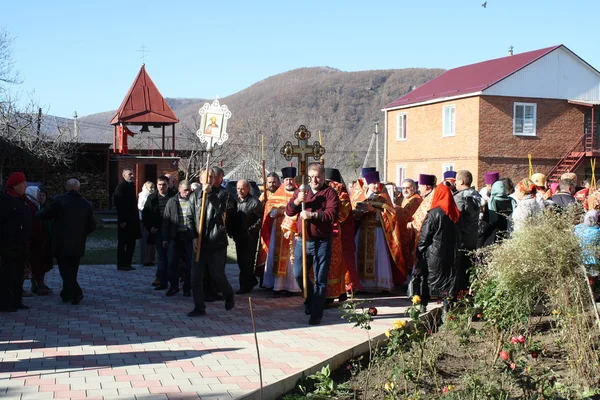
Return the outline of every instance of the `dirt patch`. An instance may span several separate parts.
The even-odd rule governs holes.
[[[349,399],[460,399],[467,398],[484,399],[509,398],[513,399],[546,398],[560,399],[581,398],[600,399],[592,390],[598,388],[598,381],[586,387],[568,359],[567,354],[553,325],[552,316],[532,318],[533,329],[530,336],[524,338],[524,344],[516,343],[514,349],[507,351],[511,358],[504,360],[496,347],[498,342],[492,338],[483,336],[483,322],[473,322],[468,333],[449,330],[447,326],[430,335],[422,342],[409,344],[404,351],[388,355],[388,346],[383,343],[375,350],[370,367],[368,354],[349,361],[330,374],[336,385],[336,394],[309,396],[310,398]],[[538,392],[542,386],[564,395],[543,398]],[[296,390],[282,398],[287,400],[307,398],[301,391]],[[299,383],[309,390],[315,385],[310,380]]]

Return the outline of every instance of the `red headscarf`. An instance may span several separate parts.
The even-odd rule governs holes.
[[[438,185],[435,189],[430,210],[434,209],[436,207],[440,207],[444,212],[452,221],[456,223],[460,216],[460,212],[456,205],[450,188],[442,183]]]

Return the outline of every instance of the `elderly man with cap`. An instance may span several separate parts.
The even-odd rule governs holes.
[[[332,251],[332,261],[330,266],[327,293],[327,298],[330,302],[337,298],[343,298],[346,293],[346,285],[352,284],[353,289],[358,290],[362,288],[356,266],[356,250],[354,236],[355,231],[353,213],[349,195],[339,170],[332,168],[325,168],[325,175],[328,185],[334,189],[338,195],[340,206],[339,220],[335,223],[334,230],[338,233],[333,236]]]
[[[395,208],[384,186],[380,183],[378,171],[366,172],[364,177],[366,185],[363,195],[359,197],[354,196],[353,202],[354,216],[359,226],[356,236],[357,256],[357,269],[363,288],[368,291],[390,291],[397,284],[405,283],[407,274],[402,254],[400,230]]]
[[[296,218],[286,217],[285,212],[286,206],[293,196],[297,188],[296,179],[296,167],[286,167],[281,170],[283,183],[275,192],[269,195],[265,205],[261,231],[260,246],[256,264],[256,274],[262,277],[263,286],[270,289],[272,288],[277,296],[281,294],[289,294],[301,291],[294,277],[293,268],[293,251],[295,247],[295,232],[284,231],[284,227],[296,229]]]
[[[25,263],[29,255],[33,216],[26,203],[26,182],[25,175],[20,172],[14,172],[6,182],[7,192],[0,194],[0,312],[12,312],[18,309],[27,309],[30,308],[22,303],[22,292]]]

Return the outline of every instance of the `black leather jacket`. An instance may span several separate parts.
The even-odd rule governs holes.
[[[451,294],[453,290],[456,275],[455,270],[455,260],[458,244],[456,240],[459,236],[458,227],[444,212],[441,208],[437,207],[428,212],[427,216],[422,226],[419,242],[417,248],[417,267],[421,268],[423,276],[427,278],[427,282],[430,294],[441,296]]]
[[[238,199],[237,205],[236,222],[233,234],[234,240],[245,239],[251,236],[258,236],[261,226],[264,209],[263,204],[256,198],[250,194],[242,200]]]
[[[219,187],[213,187],[211,192],[206,194],[206,211],[202,239],[202,244],[203,248],[209,247],[214,250],[226,248],[228,244],[227,236],[233,236],[233,225],[235,224],[236,202],[225,188]],[[198,225],[202,204],[202,200],[203,190],[197,190],[190,196],[192,219],[192,227],[194,238],[198,237]]]
[[[5,193],[0,193],[0,256],[18,257],[25,256],[28,252],[29,244],[32,234],[32,213],[28,208],[23,198],[17,198]]]

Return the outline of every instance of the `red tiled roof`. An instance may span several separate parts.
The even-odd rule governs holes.
[[[109,124],[114,125],[119,123],[140,124],[171,124],[180,122],[157,88],[147,73],[143,64],[140,70],[132,85],[119,108]]]
[[[563,45],[551,47],[486,61],[452,69],[387,105],[385,109],[398,107],[449,97],[466,95],[484,90]]]

